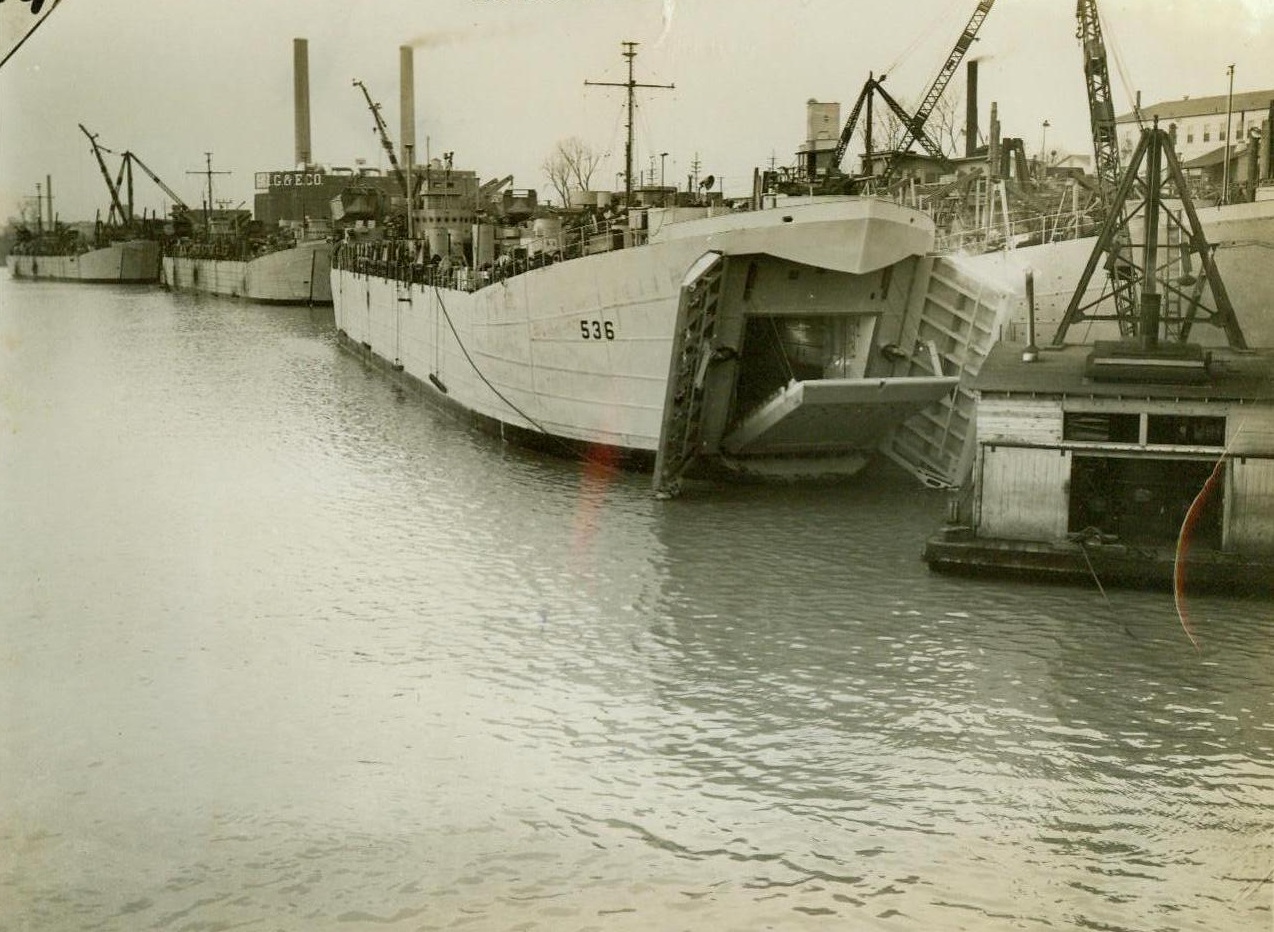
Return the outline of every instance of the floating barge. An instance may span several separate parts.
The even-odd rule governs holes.
[[[1023,361],[1024,344],[1000,344],[993,350],[972,386],[977,398],[977,459],[972,494],[964,497],[951,522],[925,544],[924,557],[932,569],[1150,585],[1171,583],[1187,513],[1199,498],[1183,547],[1186,579],[1191,586],[1274,589],[1274,351],[1239,352],[1219,348],[1209,352],[1206,381],[1190,383],[1100,380],[1089,377],[1094,346],[1074,346],[1041,350],[1036,361]]]
[[[924,555],[931,568],[1158,585],[1274,590],[1274,350],[1249,349],[1195,212],[1168,133],[1156,127],[1145,131],[1050,348],[1035,349],[1033,314],[1027,344],[997,344],[971,384],[976,399],[975,466],[970,488],[956,499],[948,526],[927,542]],[[1068,346],[1065,339],[1072,325],[1117,322],[1123,339]],[[1086,295],[1098,266],[1112,271],[1109,295],[1117,306],[1113,315],[1097,313]],[[1189,341],[1194,326],[1210,325],[1225,335],[1224,347]],[[1165,192],[1183,195],[1180,212],[1163,209]]]

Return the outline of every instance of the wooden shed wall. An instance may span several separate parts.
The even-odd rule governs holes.
[[[1274,460],[1237,457],[1230,462],[1230,481],[1227,506],[1229,521],[1224,545],[1226,549],[1245,554],[1274,554]]]
[[[982,445],[991,442],[1009,442],[1039,444],[1058,444],[1062,442],[1063,414],[1060,398],[1035,399],[1018,396],[982,396],[976,410],[978,440]]]
[[[1274,454],[1274,408],[1268,406],[1258,407],[1247,405],[1228,405],[1224,412],[1227,416],[1227,449],[1233,454],[1238,455],[1255,453]]]
[[[1065,537],[1068,521],[1068,496],[1071,454],[1065,450],[983,446],[980,467],[982,472],[979,535],[1022,540],[1053,540]]]

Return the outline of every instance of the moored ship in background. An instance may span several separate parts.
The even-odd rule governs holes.
[[[22,229],[8,257],[12,277],[22,279],[92,283],[151,284],[159,279],[160,245],[156,239],[140,237],[102,242],[91,234],[85,235],[76,225],[66,226],[59,224],[53,231],[36,233],[24,238]]]
[[[195,291],[268,303],[289,304],[331,304],[329,274],[332,245],[327,224],[280,229],[268,236],[261,235],[245,211],[212,211],[208,221],[209,232],[201,237],[175,242],[164,248],[161,283],[173,290]]]
[[[192,211],[191,235],[165,247],[162,265],[162,283],[174,290],[195,291],[274,304],[331,304],[330,267],[333,239],[350,227],[367,236],[387,214],[400,181],[380,171],[360,165],[350,168],[322,166],[312,160],[310,136],[308,58],[308,40],[294,39],[294,74],[296,157],[293,169],[255,172],[253,210],[214,206],[211,162],[206,168],[207,190],[204,211]]]
[[[183,219],[175,209],[172,220],[135,214],[133,198],[133,167],[139,167],[168,192],[166,187],[133,152],[124,151],[116,181],[112,179],[96,137],[81,124],[80,128],[89,139],[97,162],[112,199],[107,220],[66,224],[58,219],[53,208],[52,177],[46,176],[44,192],[37,191],[37,220],[35,228],[19,227],[8,260],[13,278],[90,283],[151,284],[159,279],[161,243],[181,231]]]

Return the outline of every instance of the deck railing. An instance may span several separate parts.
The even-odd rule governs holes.
[[[935,244],[935,251],[941,253],[972,252],[977,253],[1013,249],[1045,243],[1064,241],[1094,235],[1097,231],[1097,225],[1090,213],[1082,210],[1064,213],[1040,215],[997,222],[989,228],[982,227],[938,234]]]
[[[332,259],[333,267],[341,270],[403,282],[464,291],[473,291],[548,265],[647,243],[646,230],[631,230],[616,221],[602,221],[522,240],[516,248],[477,268],[473,268],[445,257],[430,256],[428,242],[422,239],[402,239],[362,242],[353,240],[338,243]]]

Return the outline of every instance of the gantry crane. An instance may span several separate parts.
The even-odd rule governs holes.
[[[914,115],[908,114],[884,89],[881,83],[885,78],[869,77],[842,131],[832,158],[832,169],[838,169],[853,136],[859,116],[865,103],[870,124],[871,95],[878,92],[902,122],[905,132],[896,149],[897,154],[908,151],[913,142],[919,142],[928,153],[945,166],[949,163],[941,148],[925,130],[925,125],[994,4],[994,0],[979,0],[976,8]],[[896,160],[891,162],[885,173],[886,181],[894,169]]]

